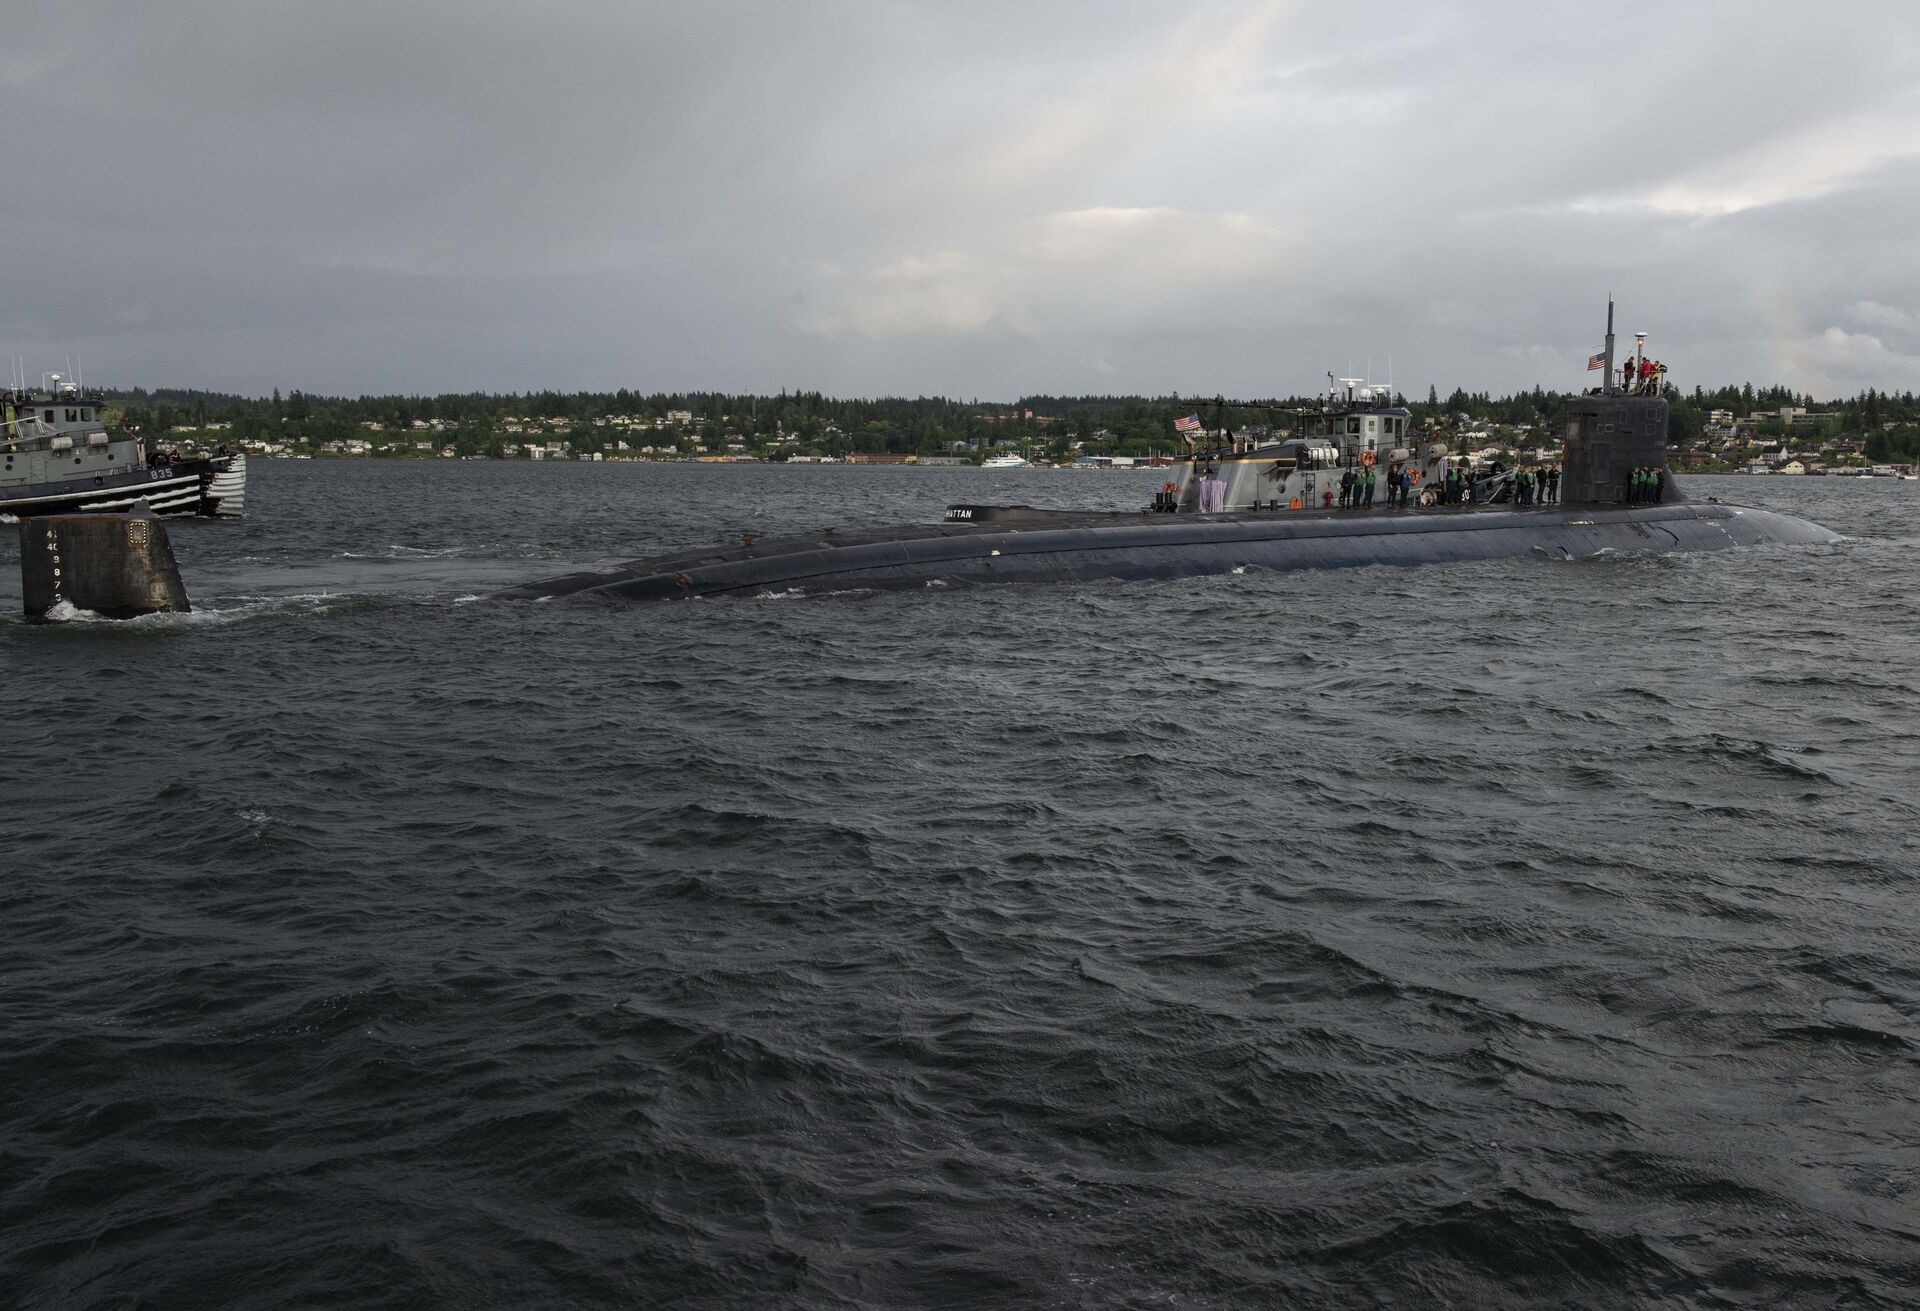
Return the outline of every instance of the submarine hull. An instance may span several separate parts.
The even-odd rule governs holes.
[[[623,603],[790,592],[815,593],[1071,581],[1160,579],[1230,573],[1248,568],[1275,571],[1425,564],[1507,558],[1538,552],[1559,560],[1613,553],[1721,550],[1744,546],[1829,544],[1840,539],[1830,530],[1792,515],[1718,502],[1668,505],[1495,508],[1432,512],[1091,516],[1033,511],[999,521],[809,534],[659,556],[514,587],[495,594],[498,599],[545,600],[566,597]]]

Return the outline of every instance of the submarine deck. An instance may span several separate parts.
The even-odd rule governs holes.
[[[1684,501],[1657,505],[1578,505],[1399,508],[1166,515],[1143,512],[1044,511],[1026,507],[957,507],[999,511],[990,521],[822,530],[670,553],[504,589],[495,598],[535,600],[576,595],[619,601],[662,600],[787,588],[849,590],[1095,579],[1164,578],[1222,573],[1245,567],[1279,570],[1504,558],[1533,550],[1568,559],[1611,551],[1711,550],[1746,545],[1827,543],[1838,539],[1828,529],[1788,515],[1725,503]]]

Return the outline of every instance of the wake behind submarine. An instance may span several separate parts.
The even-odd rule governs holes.
[[[1136,512],[1055,511],[1021,506],[952,506],[944,524],[798,534],[662,555],[504,589],[494,599],[592,598],[616,603],[794,591],[823,592],[1070,581],[1163,579],[1218,574],[1249,568],[1278,571],[1495,559],[1538,551],[1565,560],[1612,552],[1665,552],[1833,543],[1839,535],[1810,521],[1769,510],[1685,497],[1667,469],[1668,405],[1639,338],[1622,382],[1615,379],[1613,309],[1609,303],[1602,387],[1571,401],[1558,499],[1543,505],[1512,469],[1471,474],[1438,442],[1417,453],[1405,447],[1411,412],[1346,379],[1346,392],[1296,416],[1293,436],[1266,444],[1236,440],[1217,450],[1195,450],[1175,464],[1154,505]],[[1414,488],[1391,507],[1352,509],[1340,505],[1343,477],[1398,482],[1403,471]]]

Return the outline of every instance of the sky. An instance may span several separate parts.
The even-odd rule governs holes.
[[[1308,3],[954,2],[684,3],[464,0],[12,1],[0,46],[0,113],[8,162],[0,195],[0,350],[23,357],[30,378],[77,357],[88,384],[356,394],[598,389],[952,396],[1002,401],[1033,393],[1312,394],[1332,373],[1391,382],[1403,392],[1583,387],[1610,294],[1679,386],[1781,382],[1819,397],[1920,386],[1920,3]]]

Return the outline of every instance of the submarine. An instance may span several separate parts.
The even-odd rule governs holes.
[[[1479,469],[1440,441],[1413,444],[1410,412],[1352,378],[1295,417],[1290,436],[1234,438],[1204,450],[1194,439],[1152,504],[1137,511],[1067,511],[1022,506],[954,505],[940,524],[810,532],[686,550],[514,586],[492,594],[495,600],[657,602],[707,597],[916,589],[1077,581],[1168,579],[1254,570],[1278,571],[1489,560],[1537,553],[1565,561],[1609,553],[1705,551],[1757,546],[1831,544],[1841,537],[1817,523],[1780,512],[1684,495],[1668,469],[1666,384],[1647,359],[1642,333],[1619,381],[1615,378],[1613,307],[1609,302],[1601,386],[1571,400],[1557,496],[1540,497],[1515,468]],[[1391,506],[1351,508],[1340,489],[1367,474],[1406,488]]]

